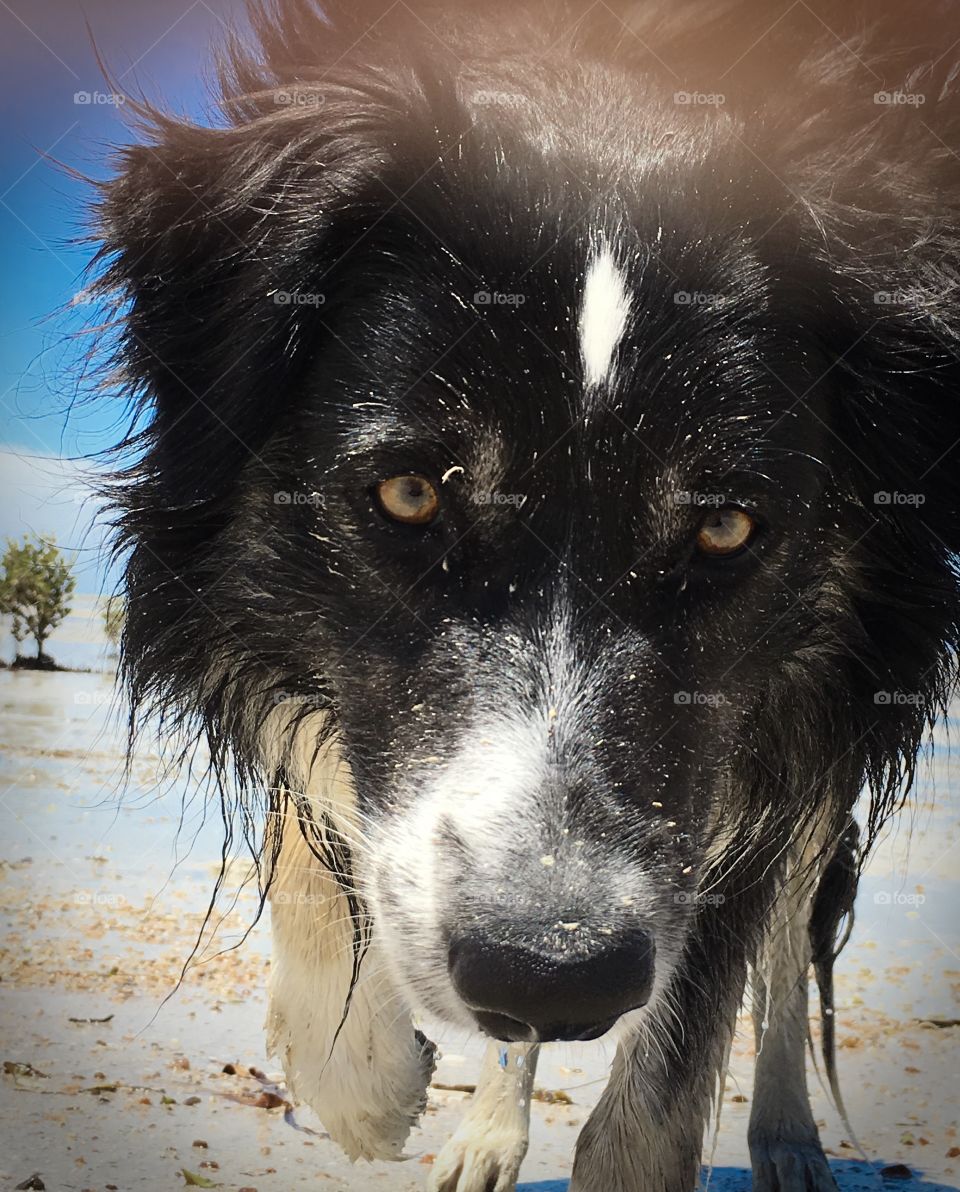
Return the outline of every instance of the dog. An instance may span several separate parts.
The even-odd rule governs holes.
[[[110,376],[134,405],[110,488],[128,605],[121,660],[134,733],[156,717],[176,757],[207,741],[229,836],[250,840],[275,932],[268,1035],[292,1089],[352,1158],[397,1159],[425,1104],[435,1049],[415,1025],[429,1015],[490,1036],[481,1081],[464,1122],[432,1167],[433,1192],[508,1192],[523,1160],[538,1047],[618,1032],[611,1080],[577,1141],[574,1192],[692,1192],[748,977],[759,1044],[749,1142],[757,1192],[835,1190],[805,1093],[808,971],[819,979],[825,1066],[836,1094],[831,968],[850,925],[858,872],[879,830],[908,794],[920,749],[955,686],[958,613],[960,382],[960,16],[955,5],[770,0],[498,1],[279,0],[252,10],[253,37],[235,34],[219,54],[220,118],[203,127],[132,98],[124,105],[139,129],[95,199],[96,285],[114,312]]]

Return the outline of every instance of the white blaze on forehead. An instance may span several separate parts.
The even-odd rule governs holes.
[[[626,275],[618,265],[612,251],[606,243],[601,242],[591,255],[587,269],[579,320],[580,345],[586,380],[589,387],[596,387],[613,378],[615,351],[625,329],[630,309],[630,302],[626,287]]]

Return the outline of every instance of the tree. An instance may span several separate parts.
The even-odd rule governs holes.
[[[0,579],[0,613],[11,616],[13,637],[18,644],[31,637],[36,643],[38,661],[44,658],[44,643],[70,612],[70,600],[76,587],[70,566],[56,545],[51,541],[25,535],[21,543],[8,538]]]
[[[102,616],[105,634],[110,645],[116,650],[119,646],[124,624],[125,614],[125,602],[123,596],[115,595],[107,598],[102,611]]]

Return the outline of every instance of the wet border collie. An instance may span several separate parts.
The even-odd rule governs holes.
[[[426,1014],[487,1034],[491,1051],[466,1121],[434,1165],[430,1187],[447,1192],[511,1190],[523,1158],[537,1045],[619,1032],[611,1081],[579,1138],[571,1188],[579,1192],[691,1192],[748,975],[761,1040],[749,1135],[756,1190],[833,1190],[805,1092],[808,969],[819,977],[828,1071],[833,1081],[831,979],[865,851],[903,796],[954,678],[958,615],[960,380],[960,12],[956,4],[812,0],[491,1],[487,4],[280,0],[252,11],[253,34],[232,37],[219,57],[220,117],[204,127],[130,100],[139,128],[98,197],[99,287],[116,309],[115,370],[137,413],[111,493],[127,567],[123,667],[137,725],[157,714],[176,750],[207,740],[228,828],[252,839],[276,942],[269,1029],[291,1087],[353,1158],[397,1159],[424,1104],[434,1049],[414,1025]]]

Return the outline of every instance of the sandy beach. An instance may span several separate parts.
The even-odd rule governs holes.
[[[422,1126],[411,1135],[407,1163],[350,1166],[308,1109],[290,1104],[276,1061],[264,1054],[265,985],[270,963],[268,915],[250,931],[257,903],[240,858],[195,962],[178,982],[202,926],[221,850],[221,827],[187,777],[160,782],[156,752],[139,752],[123,790],[123,736],[109,672],[46,674],[5,671],[0,673],[0,922],[0,1183],[54,1189],[172,1189],[192,1185],[264,1191],[302,1188],[398,1192],[422,1188],[430,1163],[452,1131],[469,1093],[435,1087]],[[960,1185],[957,1060],[960,979],[959,770],[944,729],[924,769],[911,807],[875,854],[861,890],[856,928],[838,973],[838,1032],[842,1082],[856,1139],[852,1138],[809,1067],[816,1117],[842,1189],[957,1189]],[[556,1192],[565,1188],[577,1133],[602,1089],[614,1046],[605,1038],[596,1043],[550,1045],[541,1061],[523,1189]],[[752,1029],[746,1014],[738,1032],[719,1128],[707,1142],[714,1159],[710,1188],[735,1192],[751,1186],[745,1136],[751,1098]],[[483,1044],[435,1023],[424,1024],[442,1052],[435,1083],[469,1087],[475,1079]],[[90,606],[50,646],[55,656],[78,667],[106,664]]]

